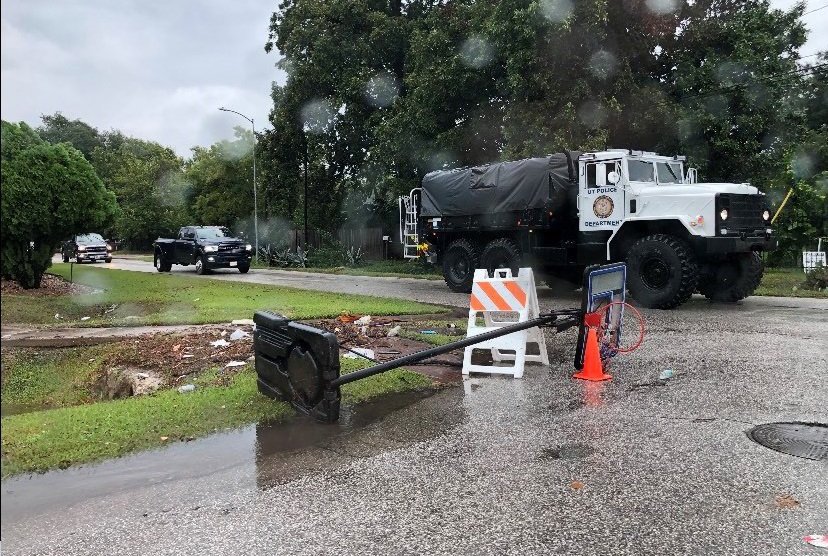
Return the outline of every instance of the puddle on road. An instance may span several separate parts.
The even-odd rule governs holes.
[[[207,476],[235,468],[249,468],[251,485],[263,489],[288,482],[309,474],[334,470],[356,459],[368,457],[435,437],[448,431],[463,420],[462,389],[452,388],[436,391],[410,392],[386,396],[379,400],[343,410],[339,424],[322,424],[300,415],[291,422],[273,425],[262,423],[227,433],[219,433],[187,443],[181,443],[104,462],[36,475],[27,475],[2,481],[2,520],[12,522],[69,507],[98,497],[155,485]]]

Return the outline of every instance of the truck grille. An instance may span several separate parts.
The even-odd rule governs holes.
[[[86,252],[89,253],[99,253],[106,252],[107,250],[106,246],[87,246],[86,248]]]
[[[236,252],[243,251],[243,247],[241,245],[233,244],[220,244],[218,250],[218,251],[223,253],[228,252]]]
[[[761,195],[719,194],[717,201],[717,220],[719,227],[727,229],[729,233],[734,232],[753,232],[757,230],[763,230],[770,224],[763,221],[762,214],[768,205],[765,197]],[[718,218],[718,213],[723,209],[728,209],[728,219],[722,223]]]

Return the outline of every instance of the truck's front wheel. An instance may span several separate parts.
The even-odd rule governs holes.
[[[674,236],[663,234],[654,234],[638,240],[629,250],[626,259],[628,272],[627,281],[630,293],[644,307],[663,309],[672,309],[687,301],[696,289],[698,278],[698,267],[694,253],[685,242]]]
[[[471,292],[473,281],[474,271],[477,267],[479,263],[479,254],[476,247],[469,241],[465,239],[458,239],[450,243],[443,256],[443,273],[445,281],[449,288],[455,292],[462,292],[466,293]]]
[[[698,288],[699,292],[712,301],[735,302],[752,295],[762,280],[764,269],[764,264],[758,252],[734,254],[724,261],[710,263],[699,281]]]
[[[196,273],[200,275],[209,274],[210,272],[205,255],[201,255],[196,258],[195,269]]]

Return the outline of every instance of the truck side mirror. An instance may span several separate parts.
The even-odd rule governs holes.
[[[620,181],[621,178],[619,173],[615,171],[611,171],[607,176],[607,179],[609,183],[616,184]]]

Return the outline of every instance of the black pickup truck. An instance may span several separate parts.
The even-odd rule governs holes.
[[[189,265],[194,264],[197,274],[205,274],[216,268],[236,268],[242,273],[249,272],[252,255],[252,246],[241,239],[235,238],[227,228],[216,226],[189,226],[181,228],[177,239],[157,239],[154,244],[154,266],[160,272],[169,272],[173,264]]]

